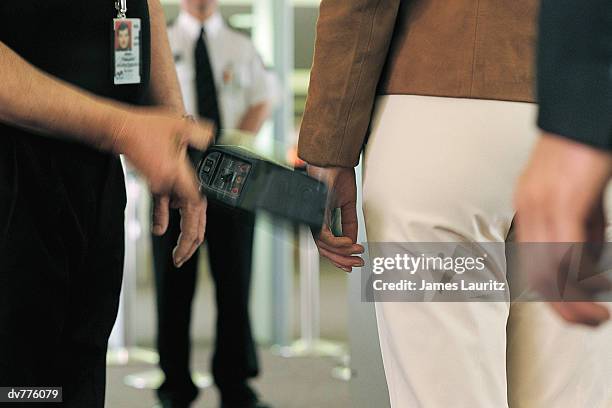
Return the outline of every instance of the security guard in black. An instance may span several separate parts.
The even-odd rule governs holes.
[[[123,216],[126,198],[122,167],[118,157],[74,142],[42,137],[24,130],[0,124],[0,273],[0,386],[63,386],[63,407],[100,407],[104,405],[105,357],[108,338],[117,314],[123,264]],[[0,40],[31,64],[56,77],[98,95],[136,105],[144,104],[149,80],[150,50],[150,32],[147,0],[129,0],[129,17],[141,18],[141,80],[140,84],[114,85],[112,67],[113,18],[118,15],[112,0],[22,0],[0,2]]]

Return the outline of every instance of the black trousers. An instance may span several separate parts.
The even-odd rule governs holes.
[[[216,335],[212,365],[212,373],[224,403],[238,404],[253,400],[255,396],[245,382],[258,374],[258,365],[249,316],[249,294],[251,274],[254,216],[247,213],[237,213],[209,202],[205,242],[208,246],[210,268],[214,282],[217,308]],[[158,391],[159,398],[185,402],[190,402],[197,397],[198,391],[190,377],[190,327],[192,304],[196,284],[198,252],[178,270],[173,266],[171,253],[178,239],[180,217],[177,210],[172,210],[168,232],[163,237],[153,237],[154,261],[157,292],[158,324],[158,347],[161,367],[165,375],[165,381]]]
[[[74,152],[75,170],[65,167],[70,164],[58,158],[51,149],[43,149],[38,156],[34,148],[5,139],[0,146],[0,386],[50,386],[63,387],[64,404],[48,404],[52,407],[103,408],[105,396],[105,367],[107,342],[116,317],[122,278],[124,245],[123,222],[125,195],[121,166],[116,158],[101,157],[96,153],[84,156],[77,148]],[[15,403],[16,407],[40,407],[46,404]]]

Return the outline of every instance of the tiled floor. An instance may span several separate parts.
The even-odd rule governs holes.
[[[261,376],[253,383],[263,398],[277,408],[344,408],[350,406],[349,400],[348,383],[332,377],[332,369],[338,365],[337,361],[321,358],[285,358],[277,356],[266,347],[260,347]],[[321,335],[326,338],[346,342],[346,330],[347,298],[346,275],[323,262],[320,282],[321,292]],[[193,334],[198,345],[194,349],[193,361],[195,368],[206,372],[209,360],[211,331],[213,325],[214,311],[210,278],[204,264],[201,269],[199,286],[194,308]],[[133,363],[126,366],[108,366],[106,408],[150,408],[156,403],[153,390],[138,390],[124,385],[125,375],[150,370],[156,367],[139,363]],[[150,283],[141,281],[135,302],[137,319],[133,322],[133,332],[139,344],[149,345],[153,344],[155,321],[154,295]],[[216,391],[210,388],[203,391],[193,408],[206,408],[219,407]],[[297,337],[299,325],[299,306],[298,287],[294,301],[295,320],[294,332]]]
[[[317,358],[293,358],[289,359],[276,356],[267,350],[260,350],[260,356],[262,375],[254,383],[262,398],[276,408],[350,408],[348,387],[348,383],[332,378],[331,371],[335,365],[334,361]],[[107,377],[107,390],[106,407],[111,408],[151,408],[155,403],[154,392],[150,390],[138,390],[124,385],[123,379],[127,374],[140,372],[152,368],[144,365],[130,365],[125,367],[109,367]],[[216,390],[209,388],[202,392],[192,408],[218,408],[218,399]],[[208,357],[208,350],[200,347],[195,354],[196,367],[206,370]]]

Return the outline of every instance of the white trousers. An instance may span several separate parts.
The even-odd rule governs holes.
[[[508,393],[512,407],[569,407],[576,408],[612,407],[612,324],[596,331],[562,324],[543,304],[529,303],[511,305],[501,302],[426,303],[390,303],[378,302],[376,308],[379,337],[392,408],[440,407],[493,408],[509,406]],[[496,101],[397,95],[381,97],[378,101],[365,156],[363,195],[367,235],[369,242],[505,242],[513,217],[512,198],[514,186],[536,139],[535,117],[536,107],[532,104]],[[496,252],[489,257],[500,269],[505,270],[505,256]],[[516,363],[509,390],[506,358]],[[510,314],[517,316],[507,334],[507,325]]]

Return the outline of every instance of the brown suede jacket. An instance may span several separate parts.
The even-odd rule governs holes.
[[[351,167],[356,165],[367,133],[376,96],[398,94],[534,102],[534,53],[538,0],[323,0],[320,7],[314,58],[306,107],[300,132],[299,157],[313,165]]]

